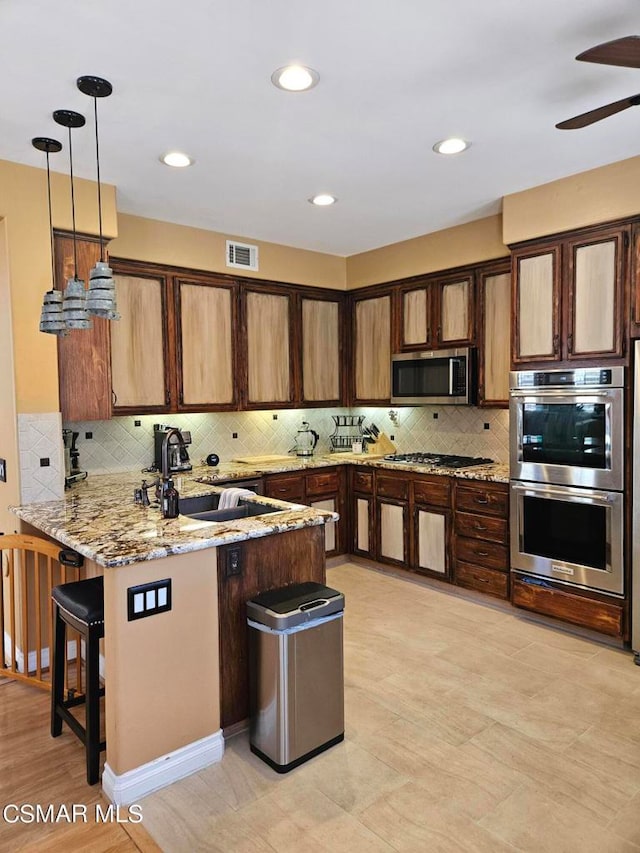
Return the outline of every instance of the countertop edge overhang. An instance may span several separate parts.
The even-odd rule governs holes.
[[[11,511],[22,520],[61,543],[106,568],[111,568],[224,545],[337,521],[339,516],[335,513],[260,496],[254,500],[278,508],[262,518],[258,516],[223,522],[206,522],[180,516],[176,519],[163,519],[158,507],[144,508],[133,503],[133,488],[139,486],[144,474],[137,470],[113,474],[95,474],[72,487],[63,499],[12,507]],[[180,493],[187,498],[220,491],[215,482],[252,478],[269,474],[311,470],[348,464],[416,473],[441,475],[464,479],[508,483],[508,466],[497,464],[454,470],[422,465],[408,465],[352,454],[336,454],[301,460],[294,457],[289,461],[254,466],[241,463],[223,463],[215,469],[200,465],[181,477]]]

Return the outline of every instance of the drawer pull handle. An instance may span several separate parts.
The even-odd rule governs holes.
[[[485,505],[489,503],[489,499],[488,498],[484,498],[476,497],[475,500],[476,503]]]
[[[474,529],[478,531],[486,531],[488,528],[485,526],[479,524],[475,524],[477,525],[474,525]]]
[[[476,575],[474,575],[474,579],[482,583],[484,583],[486,584],[490,582],[487,579],[479,577]]]
[[[480,551],[476,550],[475,552],[477,556],[483,557],[487,557],[489,556],[489,552],[484,551]]]

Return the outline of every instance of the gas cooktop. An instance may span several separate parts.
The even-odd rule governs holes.
[[[416,453],[400,454],[390,454],[385,456],[383,460],[400,463],[409,464],[421,464],[447,468],[461,468],[489,464],[493,463],[493,459],[481,457],[472,457],[455,455],[417,452]]]

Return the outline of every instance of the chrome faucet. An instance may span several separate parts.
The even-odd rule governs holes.
[[[165,487],[170,478],[169,453],[169,444],[173,435],[177,436],[178,441],[177,443],[183,448],[185,448],[185,444],[180,430],[176,428],[171,428],[165,433],[162,444],[161,451],[161,465],[162,483]]]

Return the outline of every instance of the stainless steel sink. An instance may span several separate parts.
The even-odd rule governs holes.
[[[179,499],[179,514],[198,520],[207,521],[224,521],[250,517],[255,517],[280,511],[282,509],[265,504],[240,500],[237,507],[226,509],[218,509],[220,494],[211,494],[198,497]]]

